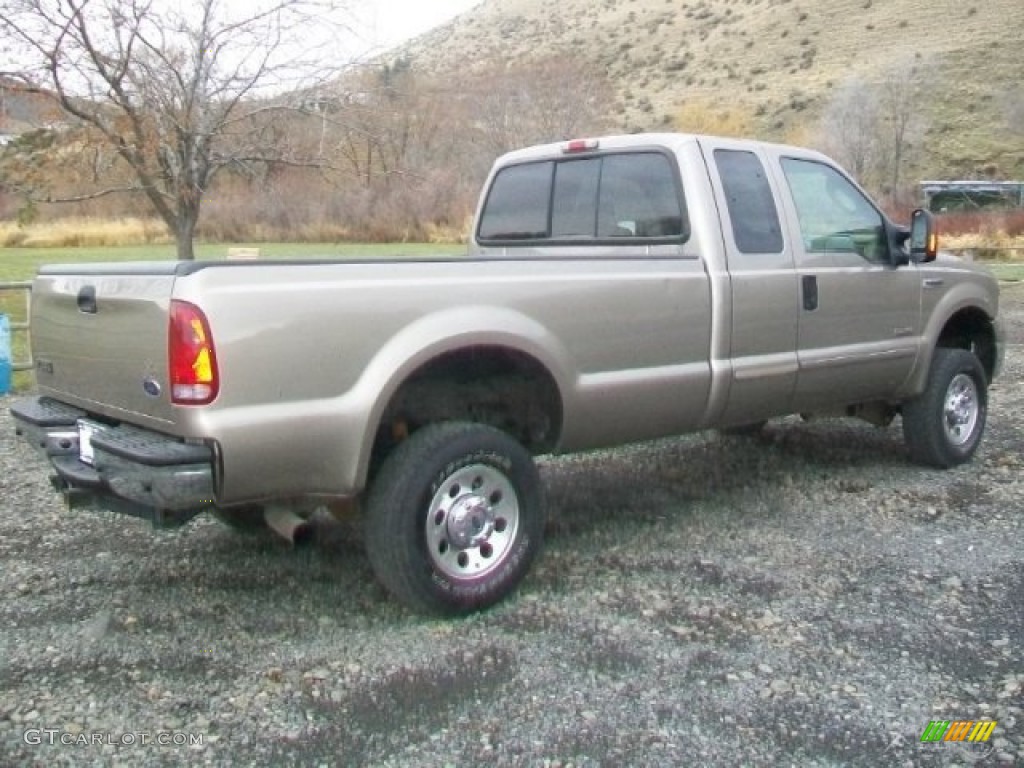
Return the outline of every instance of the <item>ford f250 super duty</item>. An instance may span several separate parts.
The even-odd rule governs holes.
[[[94,264],[43,267],[34,281],[31,323],[38,393],[11,406],[19,430],[51,462],[54,485],[67,496],[171,525],[208,510],[235,527],[260,525],[295,536],[312,509],[360,500],[370,563],[389,592],[414,608],[456,614],[493,604],[521,582],[540,546],[545,520],[536,455],[581,451],[711,428],[750,428],[782,414],[841,414],[887,425],[899,414],[910,458],[946,468],[971,459],[985,429],[987,387],[1000,369],[1003,351],[996,282],[986,270],[937,253],[935,225],[927,212],[915,211],[910,227],[895,226],[844,171],[821,154],[800,148],[692,135],[653,134],[572,141],[516,151],[496,161],[481,196],[467,256],[433,260]]]

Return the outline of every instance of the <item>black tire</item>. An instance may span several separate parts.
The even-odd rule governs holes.
[[[250,535],[254,535],[269,531],[264,518],[264,511],[262,506],[250,504],[234,507],[215,507],[212,511],[213,516],[227,526],[238,532]]]
[[[475,423],[454,422],[425,426],[399,445],[385,460],[370,489],[366,507],[366,546],[370,562],[380,582],[399,600],[415,610],[448,615],[465,614],[491,606],[509,594],[521,581],[541,548],[545,518],[540,477],[531,455],[516,441],[499,430]]]
[[[981,363],[973,353],[962,349],[938,348],[934,354],[925,390],[922,394],[902,405],[902,419],[904,438],[911,456],[916,462],[939,468],[949,468],[970,461],[980,443],[987,417],[987,378]]]

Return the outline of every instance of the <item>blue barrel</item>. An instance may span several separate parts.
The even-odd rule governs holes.
[[[9,317],[5,314],[0,314],[0,395],[5,395],[11,390],[12,365],[11,334]]]

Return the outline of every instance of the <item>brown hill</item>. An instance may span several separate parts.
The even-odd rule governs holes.
[[[60,113],[53,101],[46,93],[40,92],[17,79],[0,77],[0,135],[14,135],[52,124],[60,119]]]
[[[915,61],[929,73],[926,105],[927,146],[917,171],[928,176],[1024,175],[1024,126],[1011,126],[1009,102],[1024,84],[1024,61],[1020,54],[1024,33],[1023,0],[638,0],[486,0],[480,6],[412,43],[407,50],[415,65],[437,73],[491,65],[495,60],[526,61],[543,55],[566,54],[588,61],[606,72],[618,94],[617,119],[624,131],[670,127],[679,111],[689,102],[733,105],[751,115],[757,132],[764,137],[812,140],[820,116],[837,89],[854,78],[877,82],[896,61]]]

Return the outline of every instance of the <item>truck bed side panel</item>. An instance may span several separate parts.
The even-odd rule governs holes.
[[[672,434],[694,426],[703,416],[709,382],[710,297],[702,263],[697,257],[644,259],[585,258],[551,260],[319,265],[307,268],[272,265],[202,270],[178,280],[175,297],[200,303],[210,322],[223,375],[220,396],[210,407],[181,410],[182,433],[213,437],[221,445],[225,480],[221,501],[249,500],[271,492],[349,493],[360,488],[378,417],[389,398],[417,367],[450,350],[482,345],[509,346],[532,356],[551,370],[562,392],[565,419],[561,449],[572,450]]]

